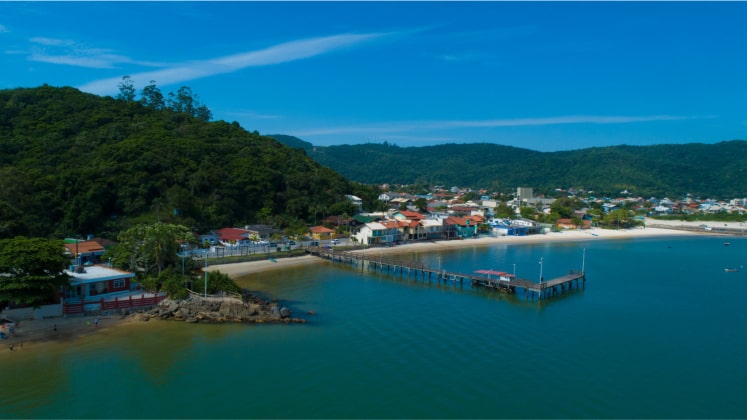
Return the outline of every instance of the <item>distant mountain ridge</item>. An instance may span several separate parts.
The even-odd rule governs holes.
[[[695,196],[729,198],[747,196],[747,141],[735,140],[709,144],[696,143],[643,146],[623,145],[554,152],[543,152],[489,143],[457,144],[417,147],[401,147],[385,143],[379,144],[341,145],[321,147],[291,136],[270,135],[287,146],[303,149],[314,161],[331,168],[351,180],[366,183],[420,184],[485,188],[498,191],[510,191],[519,186],[533,187],[537,191],[550,191],[556,188],[580,188],[614,196],[625,190],[638,195],[659,197],[691,194]]]

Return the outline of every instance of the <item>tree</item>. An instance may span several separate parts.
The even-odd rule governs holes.
[[[560,197],[554,201],[551,205],[551,211],[556,213],[562,218],[568,218],[572,217],[574,210],[580,209],[583,204],[578,198],[564,197]]]
[[[216,270],[208,272],[208,279],[207,290],[208,294],[216,294],[220,292],[236,293],[238,294],[242,293],[242,290],[228,275]],[[200,282],[196,280],[195,284],[199,284]]]
[[[151,80],[148,85],[143,88],[141,96],[142,96],[141,101],[145,106],[150,108],[159,110],[165,108],[165,100],[163,95],[158,87],[156,86],[155,81]]]
[[[63,241],[38,238],[17,237],[13,239],[0,240],[0,274],[0,302],[10,302],[21,305],[37,307],[42,304],[55,301],[57,292],[63,287],[69,286],[69,278],[64,272],[65,267],[70,263],[70,259],[64,254]]]
[[[145,275],[159,275],[168,267],[181,267],[181,262],[177,254],[180,250],[181,244],[193,241],[193,237],[189,229],[183,226],[158,222],[151,225],[137,225],[120,233],[118,237],[120,243],[112,248],[109,255],[112,259],[112,263],[118,267]]]
[[[419,212],[423,213],[427,213],[427,201],[423,198],[422,197],[417,199],[414,203],[415,207],[417,208]]]
[[[628,210],[623,210],[621,209],[612,211],[606,214],[603,219],[603,223],[608,226],[614,226],[618,228],[622,227],[624,228],[630,226],[633,220]]]
[[[534,219],[536,211],[534,208],[530,207],[522,206],[520,209],[520,214],[522,218],[530,219]]]
[[[122,80],[118,86],[120,93],[117,95],[117,99],[122,100],[129,102],[135,101],[134,100],[136,92],[133,81],[130,76],[123,76]]]
[[[207,122],[211,120],[212,118],[212,112],[205,105],[201,105],[196,107],[194,114],[195,117],[203,121]]]
[[[496,217],[501,218],[510,218],[514,217],[516,213],[515,212],[513,208],[504,203],[501,203],[496,207],[495,212]]]

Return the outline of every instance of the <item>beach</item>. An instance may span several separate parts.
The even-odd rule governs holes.
[[[485,237],[462,240],[411,242],[395,246],[370,248],[353,252],[374,252],[379,255],[405,254],[415,252],[436,252],[468,247],[482,247],[497,244],[522,244],[567,241],[588,241],[629,239],[651,237],[680,236],[712,233],[704,229],[701,233],[675,229],[679,227],[698,227],[702,223],[694,222],[647,220],[648,224],[666,225],[673,228],[641,228],[614,230],[593,228],[586,230],[570,230],[537,235],[521,236]],[[14,337],[1,341],[0,345],[9,348],[13,344],[13,351],[27,350],[44,342],[60,342],[106,331],[107,329],[129,325],[148,324],[133,316],[123,317],[115,315],[106,317],[86,316],[77,316],[52,318],[35,320],[21,320]],[[299,257],[283,258],[209,266],[208,270],[217,270],[234,278],[252,274],[316,264],[322,264],[325,260],[309,255]],[[723,223],[705,222],[714,225],[740,229],[745,229],[744,224],[736,222]]]
[[[51,345],[59,343],[71,342],[94,334],[106,334],[109,329],[146,324],[135,317],[105,316],[71,316],[69,317],[60,317],[17,321],[16,333],[13,337],[0,341],[0,355],[11,354],[12,352],[37,351]]]
[[[568,230],[544,234],[521,236],[482,237],[462,240],[452,240],[411,242],[390,247],[375,247],[353,252],[373,252],[379,255],[405,254],[415,252],[435,252],[470,247],[490,246],[496,244],[522,244],[565,241],[629,239],[651,237],[693,235],[695,232],[675,229],[679,227],[690,227],[699,226],[700,222],[666,221],[650,220],[651,224],[667,225],[673,228],[639,228],[615,230],[594,228],[585,230]],[[279,258],[274,261],[267,260],[208,266],[209,271],[216,270],[233,277],[238,277],[261,272],[313,264],[319,264],[324,261],[314,256],[304,256],[291,258]],[[727,225],[733,228],[745,228],[739,224],[733,222]],[[702,234],[712,234],[704,229]]]

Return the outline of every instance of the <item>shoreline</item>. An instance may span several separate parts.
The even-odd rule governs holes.
[[[572,230],[542,234],[523,236],[484,237],[461,240],[447,240],[411,242],[390,247],[375,247],[351,251],[360,253],[373,252],[384,255],[406,254],[416,252],[435,252],[472,247],[483,247],[498,244],[506,244],[515,245],[551,242],[567,242],[587,240],[608,240],[631,239],[652,237],[717,235],[706,231],[699,233],[683,230],[660,228],[639,228],[620,230],[612,230],[594,228],[586,230]],[[245,262],[217,265],[208,267],[208,271],[219,271],[233,278],[274,270],[323,263],[324,260],[308,255],[298,257],[280,258],[275,261],[266,260]]]
[[[373,252],[384,255],[405,254],[416,252],[435,252],[473,247],[483,247],[499,244],[519,245],[552,242],[566,242],[632,239],[654,237],[681,236],[717,236],[728,237],[733,235],[716,234],[708,231],[677,230],[676,227],[688,227],[699,226],[699,222],[665,221],[655,220],[655,224],[672,226],[672,228],[639,228],[620,230],[611,230],[595,228],[584,230],[572,230],[525,236],[484,237],[462,240],[412,242],[390,247],[379,247],[357,250],[352,252]],[[112,328],[137,325],[147,323],[132,314],[125,317],[115,316],[80,316],[49,318],[34,320],[21,320],[18,326],[14,337],[0,341],[0,353],[10,353],[36,347],[72,341]],[[322,259],[309,255],[304,256],[217,265],[208,267],[208,271],[219,271],[233,278],[271,271],[325,263]],[[741,224],[732,223],[731,227],[742,228]],[[98,327],[94,324],[97,317],[99,321]],[[12,344],[13,350],[7,351]]]

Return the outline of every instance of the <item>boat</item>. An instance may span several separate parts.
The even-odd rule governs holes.
[[[739,272],[742,267],[743,269],[743,266],[739,266],[741,267],[727,267],[724,269],[726,273],[727,272]]]
[[[724,242],[723,244],[724,246],[728,246],[732,244],[729,242]]]

